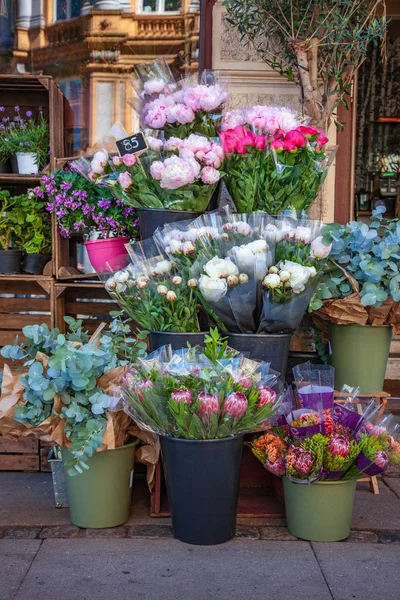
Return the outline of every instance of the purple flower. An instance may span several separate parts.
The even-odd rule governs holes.
[[[17,112],[21,109],[20,108],[17,104],[14,108],[14,111]]]
[[[65,238],[66,238],[70,237],[71,233],[70,229],[68,227],[62,226],[60,229],[60,235]]]
[[[24,143],[22,142],[21,141],[19,145],[22,147],[24,146]]]
[[[15,116],[14,119],[15,122],[21,121],[21,118],[19,116]]]
[[[112,201],[103,199],[99,201],[98,204],[99,207],[105,210],[107,210],[111,207]]]
[[[3,117],[2,120],[4,123],[8,122],[9,120],[9,118],[7,117]]]
[[[25,144],[25,146],[29,147],[30,146],[30,142],[26,141]]]
[[[0,106],[0,112],[4,112],[5,111],[5,107],[4,106]]]
[[[77,233],[80,229],[84,229],[85,227],[85,223],[81,220],[79,221],[78,221],[74,224],[74,228]]]
[[[27,112],[26,110],[26,115],[27,117],[31,117],[32,115],[32,111],[28,110]]]
[[[4,124],[0,124],[0,129],[2,130],[6,129],[5,128]]]
[[[67,191],[72,187],[72,183],[67,181],[64,181],[60,186],[61,189],[65,191]]]

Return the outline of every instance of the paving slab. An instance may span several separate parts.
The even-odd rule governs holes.
[[[98,539],[45,540],[15,600],[42,600],[55,597],[59,600],[110,600],[116,598],[120,600],[174,600],[188,598],[192,600],[240,600],[251,597],[272,598],[276,600],[287,600],[291,598],[298,600],[332,600],[330,594],[310,545],[306,542],[271,542],[255,540],[236,540],[220,546],[192,546],[170,539],[151,540],[141,539],[102,540]]]
[[[358,483],[353,514],[352,525],[352,529],[357,530],[377,530],[381,529],[396,530],[400,530],[400,499],[390,488],[385,485],[383,481],[379,481],[379,494],[373,494],[370,489],[368,483]]]
[[[13,600],[39,549],[41,542],[38,540],[26,540],[2,539],[0,542],[0,600]]]
[[[400,580],[400,546],[393,545],[340,543],[317,543],[313,542],[312,545],[331,592],[334,600],[393,600],[399,598]]]
[[[400,478],[388,477],[384,479],[384,484],[386,484],[396,495],[400,500]]]

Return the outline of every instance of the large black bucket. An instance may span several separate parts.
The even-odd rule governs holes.
[[[22,251],[18,250],[0,250],[0,273],[5,274],[21,273],[21,267]]]
[[[51,259],[51,256],[47,255],[38,254],[37,252],[32,254],[25,254],[22,266],[22,270],[27,273],[36,274],[42,274],[45,266]]]
[[[140,224],[140,235],[142,240],[150,238],[158,227],[162,227],[167,223],[177,222],[185,220],[193,220],[203,213],[202,212],[188,211],[183,211],[163,209],[138,208],[136,211],[138,215]]]
[[[197,345],[204,346],[204,338],[209,332],[189,332],[187,333],[155,331],[150,331],[149,335],[150,351],[154,351],[162,346],[170,344],[173,350],[178,350],[182,348],[187,348],[188,341],[192,347]]]
[[[160,440],[168,495],[171,511],[174,536],[182,542],[199,545],[211,545],[223,543],[231,539],[235,534],[241,462],[243,442],[243,436],[236,436],[215,440],[188,440],[161,436]]]
[[[270,363],[273,370],[280,372],[284,381],[286,372],[289,350],[290,346],[291,334],[248,334],[228,333],[222,332],[222,335],[227,337],[229,346],[237,350],[246,354],[249,358]]]

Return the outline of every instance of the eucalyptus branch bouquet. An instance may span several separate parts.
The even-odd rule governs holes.
[[[168,345],[160,348],[146,359],[138,361],[126,375],[122,389],[124,400],[124,410],[144,429],[162,435],[188,439],[218,439],[264,429],[268,426],[268,420],[278,408],[282,389],[278,379],[278,374],[270,371],[268,364],[249,360],[229,349],[220,337],[217,330],[211,330],[210,335],[205,337],[205,349],[189,348],[173,352]]]
[[[65,464],[70,475],[75,475],[88,468],[86,460],[102,447],[108,426],[115,427],[115,412],[119,399],[118,383],[126,369],[126,365],[145,355],[146,345],[144,340],[148,332],[141,332],[135,339],[130,332],[129,322],[119,314],[115,316],[108,330],[98,339],[91,338],[82,328],[82,321],[76,321],[70,317],[65,318],[70,330],[65,336],[57,329],[51,330],[45,325],[26,326],[23,331],[26,341],[21,344],[16,340],[14,344],[3,347],[1,353],[4,358],[12,360],[25,360],[23,375],[18,375],[18,386],[11,386],[13,390],[19,388],[21,397],[15,394],[2,398],[7,408],[0,419],[0,433],[2,429],[2,420],[12,412],[12,419],[39,437],[46,436],[62,447],[67,447],[74,457]],[[127,431],[119,431],[121,443],[125,442]],[[12,379],[8,369],[7,376]]]

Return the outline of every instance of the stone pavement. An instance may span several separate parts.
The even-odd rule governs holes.
[[[383,600],[399,598],[400,566],[400,478],[393,475],[380,480],[380,495],[373,495],[366,484],[358,484],[351,536],[344,543],[310,543],[298,540],[287,531],[284,519],[239,519],[235,540],[223,545],[211,547],[190,546],[174,540],[169,519],[149,518],[148,496],[144,479],[135,476],[131,518],[124,526],[103,530],[81,529],[70,524],[68,509],[55,509],[50,474],[39,473],[29,474],[0,472],[0,600],[126,600],[187,600],[242,600],[257,596],[267,600]]]
[[[342,543],[331,544],[237,539],[220,546],[190,546],[171,539],[108,539],[30,540],[0,539],[0,600],[135,600],[238,600],[253,598],[272,600],[390,600],[397,598],[400,584],[400,545]]]

